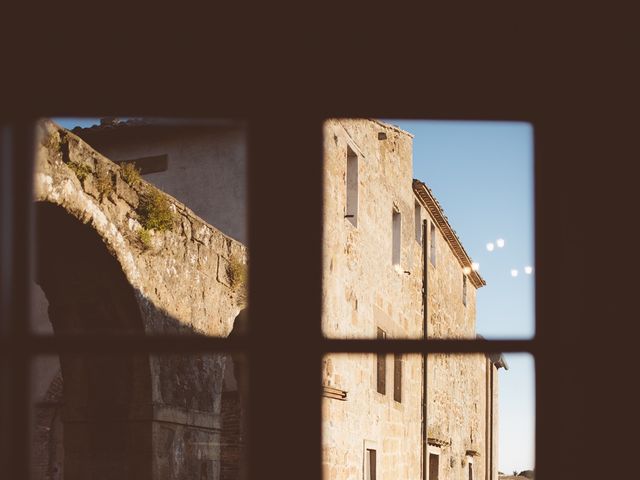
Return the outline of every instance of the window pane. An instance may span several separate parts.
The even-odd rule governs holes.
[[[117,479],[238,479],[244,468],[246,380],[246,363],[242,355],[147,355],[93,356],[69,355],[37,357],[32,364],[32,399],[31,478],[39,480],[60,479],[71,480],[92,478]]]
[[[193,120],[139,118],[123,119],[57,119],[58,124],[48,120],[40,123],[35,180],[36,235],[32,314],[33,329],[38,333],[107,331],[146,333],[202,333],[213,336],[227,336],[239,311],[247,305],[246,192],[246,128],[242,122],[227,120]]]
[[[422,338],[425,334],[433,338],[531,338],[534,331],[533,185],[533,132],[530,124],[515,122],[451,122],[356,119],[330,119],[324,125],[325,200],[324,209],[324,335],[334,338],[375,338],[377,328],[383,328],[390,338]],[[357,191],[358,223],[354,226],[350,213],[353,191]],[[357,178],[351,171],[357,161]]]
[[[475,354],[461,355],[429,355],[425,367],[421,354],[402,355],[402,378],[387,371],[387,382],[393,382],[394,392],[398,381],[402,382],[402,401],[398,402],[395,396],[379,394],[376,387],[376,354],[331,354],[324,357],[322,382],[323,400],[323,477],[328,480],[368,477],[371,451],[375,451],[377,472],[380,478],[420,478],[423,467],[429,472],[428,478],[486,478],[498,480],[499,472],[510,473],[534,469],[534,447],[535,403],[533,358],[528,354],[496,355]],[[422,428],[426,417],[427,429]]]

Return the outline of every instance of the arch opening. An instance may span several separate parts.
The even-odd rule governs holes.
[[[35,478],[75,480],[91,478],[100,480],[147,479],[152,478],[152,406],[150,362],[147,354],[124,355],[64,354],[59,357],[60,370],[51,378],[39,379],[48,383],[45,394],[35,411],[36,443]],[[36,220],[36,246],[37,264],[34,278],[48,300],[48,315],[54,334],[144,333],[143,321],[134,292],[118,262],[95,231],[58,206],[38,201],[35,206]]]

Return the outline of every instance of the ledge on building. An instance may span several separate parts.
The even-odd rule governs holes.
[[[329,398],[338,400],[343,401],[347,401],[347,391],[346,391],[332,387],[322,385],[322,396]]]
[[[450,445],[450,442],[445,440],[434,437],[428,437],[427,441],[428,445],[439,447],[447,446]]]

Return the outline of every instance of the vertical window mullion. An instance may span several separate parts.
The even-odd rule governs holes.
[[[307,479],[320,480],[321,450],[321,359],[320,342],[321,338],[322,212],[323,177],[322,146],[322,119],[306,118],[298,112],[282,112],[277,116],[249,119],[249,249],[251,257],[249,278],[250,324],[249,458],[250,478],[298,479],[302,471]]]
[[[4,392],[2,404],[1,453],[5,459],[0,465],[7,478],[26,479],[29,475],[29,395],[28,384],[30,359],[27,341],[28,330],[30,261],[32,230],[32,185],[34,144],[35,140],[33,123],[25,121],[16,123],[9,128],[3,128],[0,160],[2,171],[1,179],[2,193],[0,220],[2,228],[1,258],[0,265],[2,277],[2,297],[0,301],[0,328],[9,341],[10,349],[9,355],[1,362],[0,368],[4,369],[2,380],[10,389]]]

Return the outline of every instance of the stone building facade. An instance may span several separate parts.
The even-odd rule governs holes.
[[[144,305],[161,306],[193,332],[217,336],[228,335],[242,302],[226,274],[232,258],[246,260],[246,253],[240,241],[246,240],[246,135],[240,123],[221,123],[192,126],[134,120],[128,122],[106,121],[101,126],[73,131],[116,164],[111,163],[73,134],[60,134],[85,156],[92,172],[86,179],[74,181],[74,173],[55,159],[50,142],[43,168],[62,172],[50,180],[38,177],[39,200],[61,205],[74,217],[94,227],[115,256],[142,303],[143,324],[147,319]],[[412,135],[377,120],[328,120],[324,127],[325,171],[323,332],[332,338],[475,338],[476,290],[484,284],[431,192],[423,183],[412,180]],[[439,355],[424,360],[420,355],[387,355],[333,354],[323,360],[323,464],[325,478],[332,480],[413,479],[497,479],[497,369],[505,365],[500,357]],[[231,361],[193,359],[177,363],[152,362],[151,378],[159,384],[151,390],[150,405],[176,405],[175,409],[158,410],[158,418],[150,416],[152,432],[144,462],[152,467],[153,478],[200,478],[212,480],[237,478],[242,439],[238,394]],[[147,250],[121,242],[117,234],[133,244],[138,193],[125,185],[118,165],[134,161],[147,181],[169,194],[173,207],[182,213],[178,229],[153,236],[153,248],[167,258],[158,264]],[[106,198],[94,192],[97,165],[105,159],[113,173],[115,191]],[[51,461],[64,463],[64,478],[82,478],[69,472],[70,453],[42,454],[41,478],[52,478]],[[50,367],[39,383],[42,401],[64,388]],[[49,434],[49,444],[67,445],[66,424]],[[176,379],[185,375],[178,392],[162,387],[161,375]],[[144,285],[129,270],[132,262],[150,269]],[[189,286],[196,276],[204,292],[199,299]],[[177,283],[173,270],[182,280],[183,296],[167,287]],[[166,329],[162,322],[152,321],[150,332]],[[92,218],[106,211],[107,226]],[[40,325],[48,322],[41,298]],[[70,189],[78,191],[67,201],[59,198]],[[210,398],[197,390],[213,390]],[[204,405],[194,404],[189,398],[201,399]],[[206,242],[198,239],[206,229]]]
[[[412,136],[402,130],[374,120],[339,120],[324,123],[325,176],[324,334],[334,338],[475,338],[476,290],[485,284],[429,189],[421,182],[412,180]],[[497,368],[505,365],[501,357],[436,355],[428,357],[425,366],[420,355],[340,355],[328,355],[324,362],[323,455],[325,478],[332,480],[355,479],[497,479]]]

